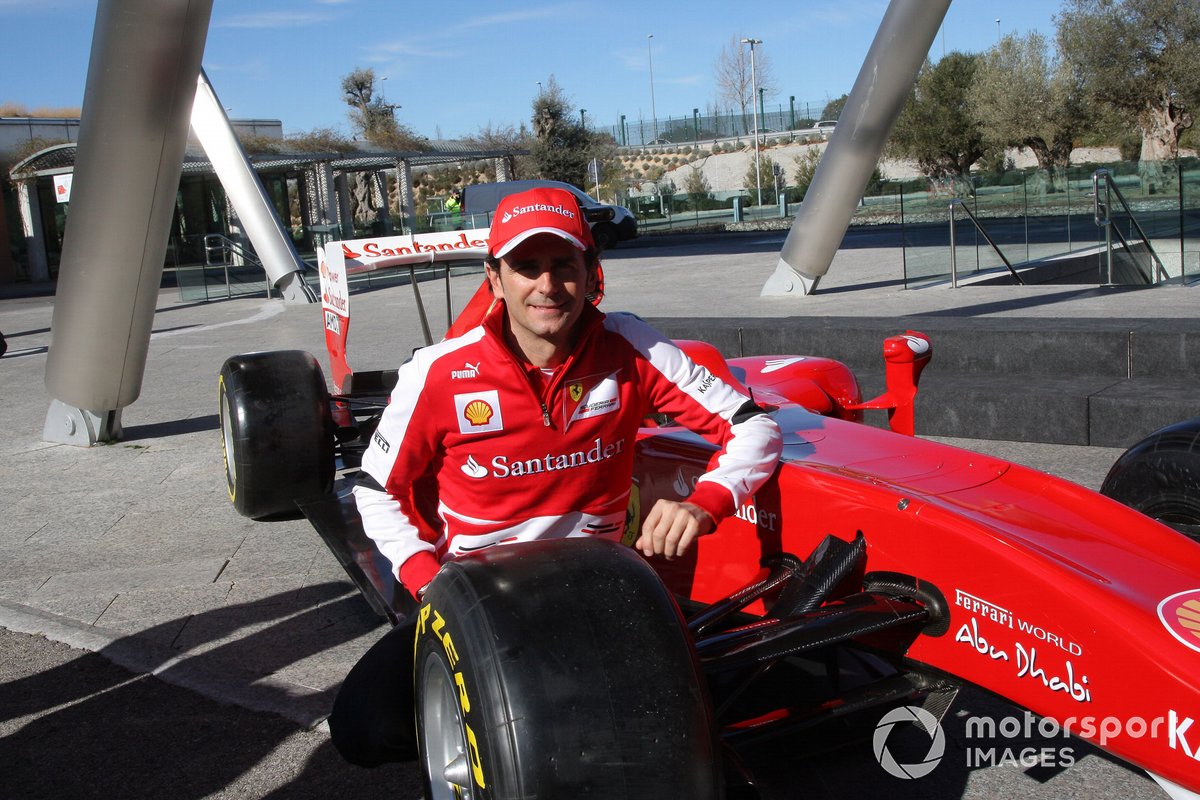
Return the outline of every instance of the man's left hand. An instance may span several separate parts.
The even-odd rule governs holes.
[[[717,527],[712,517],[697,505],[690,503],[659,499],[652,508],[642,526],[640,535],[634,546],[646,556],[661,555],[671,559],[684,554],[695,538],[712,532]]]

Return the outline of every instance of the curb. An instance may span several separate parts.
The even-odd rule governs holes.
[[[329,730],[324,722],[332,705],[332,690],[320,691],[271,676],[263,676],[248,670],[226,664],[201,663],[203,656],[188,656],[152,642],[142,640],[135,634],[121,634],[5,600],[0,600],[0,627],[19,633],[41,636],[77,649],[93,652],[136,674],[151,675],[171,685],[190,690],[219,703],[277,715],[296,723],[306,729]]]

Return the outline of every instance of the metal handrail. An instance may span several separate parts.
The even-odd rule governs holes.
[[[956,250],[955,211],[956,207],[961,207],[979,232],[1003,262],[1011,274],[1016,284],[1025,285],[1023,280],[977,218],[960,198],[955,198],[950,201],[949,209],[951,269],[951,288],[957,288],[957,267]]]
[[[263,262],[251,251],[247,249],[239,243],[219,233],[213,233],[204,235],[205,259],[207,266],[221,266],[223,270],[227,292],[227,298],[232,298],[232,288],[229,272],[231,256],[237,256],[244,262],[260,268],[264,268]],[[266,297],[271,298],[271,282],[266,279]],[[220,263],[214,263],[213,253],[221,253]]]
[[[1144,244],[1155,266],[1155,277],[1147,281],[1154,284],[1155,278],[1168,281],[1169,275],[1153,247],[1149,238],[1141,227],[1133,213],[1131,208],[1116,184],[1109,169],[1097,169],[1092,175],[1094,206],[1094,219],[1097,226],[1105,229],[1106,271],[1106,281],[1104,285],[1113,285],[1113,252],[1112,235],[1114,231],[1125,250],[1132,253],[1130,244],[1118,227],[1114,225],[1111,216],[1111,198],[1114,193]],[[1101,179],[1104,184],[1104,193],[1102,201],[1100,187]]]

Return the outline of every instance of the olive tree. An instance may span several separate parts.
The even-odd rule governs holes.
[[[998,45],[982,55],[968,93],[971,112],[980,124],[985,145],[998,149],[1010,146],[1028,148],[1035,156],[1041,169],[1052,170],[1068,166],[1075,139],[1088,125],[1090,119],[1078,76],[1069,63],[1053,54],[1045,37],[1035,32],[1023,37],[1006,35]]]
[[[616,175],[617,147],[611,135],[592,133],[583,124],[565,93],[551,74],[543,90],[534,98],[532,110],[532,127],[533,139],[530,150],[531,161],[539,177],[567,182],[581,188],[589,186],[588,165],[592,158],[598,159],[607,175]]]
[[[1060,53],[1079,73],[1087,96],[1095,103],[1112,108],[1142,129],[1142,161],[1168,160],[1177,156],[1180,136],[1193,124],[1196,111],[1200,104],[1200,4],[1195,0],[1065,0],[1063,10],[1055,17]]]
[[[395,118],[395,106],[374,94],[376,78],[373,68],[357,68],[342,78],[341,86],[344,100],[350,108],[349,115],[356,131],[369,143],[394,150],[422,149],[427,143],[409,128],[398,123]]]
[[[925,175],[931,178],[966,177],[971,166],[987,152],[981,125],[970,111],[968,97],[980,60],[979,55],[950,52],[935,65],[925,64],[919,74],[909,99],[904,107],[889,139],[888,150],[893,157],[914,159]]]

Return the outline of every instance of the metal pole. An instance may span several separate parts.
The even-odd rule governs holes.
[[[904,227],[905,223],[904,210],[904,185],[903,180],[900,180],[899,185],[900,228],[900,238],[902,261],[902,273],[905,278],[905,284],[907,288],[907,272],[906,243]]]
[[[759,140],[758,110],[755,59],[755,45],[763,41],[751,38],[742,38],[741,42],[750,44],[752,75],[752,95],[754,130],[754,142],[756,185],[758,197],[758,205],[761,211],[762,201],[761,178]]]
[[[656,111],[655,104],[652,57],[652,45],[653,34],[647,34],[648,46],[648,61],[649,69],[650,89],[652,105],[652,112],[654,139],[658,138]]]
[[[949,231],[950,247],[951,279],[951,288],[957,288],[956,247],[956,239],[954,211],[956,200],[952,200],[949,207],[949,221],[950,227]]]
[[[776,270],[763,286],[762,296],[796,296],[812,294],[822,276],[827,273],[865,187],[904,104],[950,4],[950,0],[891,0],[840,118],[782,248]]]
[[[42,433],[47,441],[86,445],[120,438],[120,412],[140,395],[185,150],[189,119],[212,9],[212,0],[102,0],[97,4],[74,173],[70,221],[65,232],[51,326],[52,340],[45,364],[45,386],[52,399]]]

